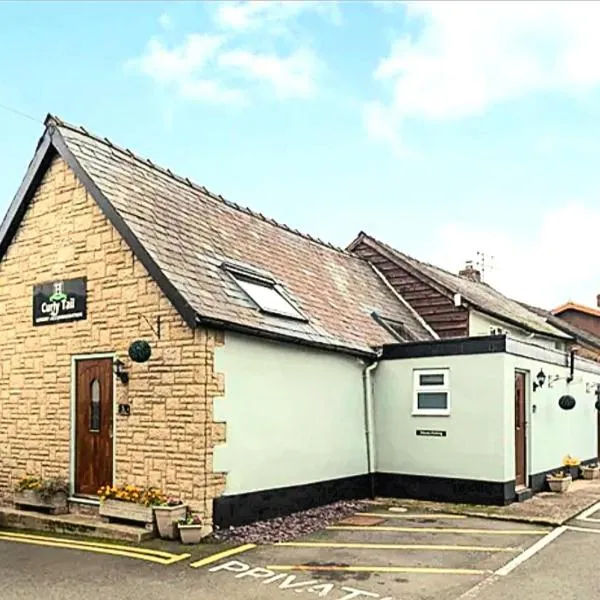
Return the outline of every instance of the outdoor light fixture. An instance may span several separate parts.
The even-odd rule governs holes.
[[[533,383],[533,391],[535,391],[539,388],[543,386],[546,380],[546,376],[542,369],[536,376],[536,382]]]
[[[126,385],[129,381],[129,377],[128,373],[124,370],[125,364],[120,360],[118,359],[114,361],[114,372],[121,382]]]

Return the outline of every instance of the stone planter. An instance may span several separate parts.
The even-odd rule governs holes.
[[[142,504],[113,499],[106,499],[100,503],[99,513],[101,517],[108,521],[115,519],[141,524],[148,530],[154,531],[154,522],[153,507],[147,507]]]
[[[569,487],[572,480],[571,476],[570,475],[560,478],[546,477],[551,491],[553,492],[562,493],[566,491]]]
[[[187,512],[187,505],[181,504],[183,505],[171,506],[154,506],[154,513],[159,536],[164,539],[169,539],[173,540],[178,538],[177,529],[177,522],[181,519],[185,519]]]
[[[583,478],[588,480],[600,478],[600,467],[590,467],[582,466],[581,471]]]
[[[209,529],[203,525],[199,524],[194,524],[188,525],[178,524],[178,528],[182,543],[185,544],[198,544],[202,539],[204,537],[210,533]]]
[[[47,511],[51,514],[56,515],[62,515],[69,512],[69,505],[67,501],[67,495],[63,492],[58,492],[49,498],[44,498],[37,490],[22,490],[24,491],[14,493],[13,502],[17,508],[31,508],[39,510]]]

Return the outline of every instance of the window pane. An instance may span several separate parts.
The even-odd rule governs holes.
[[[444,385],[444,380],[445,378],[443,372],[438,374],[423,374],[419,376],[420,385]]]
[[[98,380],[94,379],[91,384],[91,397],[90,420],[90,431],[100,431],[100,385]]]
[[[417,405],[419,409],[442,409],[444,410],[448,408],[447,397],[447,392],[421,392],[417,394]]]
[[[290,316],[299,318],[303,318],[301,314],[271,285],[253,282],[236,277],[236,281],[240,286],[262,310],[266,311]]]

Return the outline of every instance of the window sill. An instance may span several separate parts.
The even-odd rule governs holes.
[[[450,411],[448,410],[443,411],[439,410],[432,410],[430,411],[414,411],[410,414],[414,417],[416,416],[419,417],[450,417]]]

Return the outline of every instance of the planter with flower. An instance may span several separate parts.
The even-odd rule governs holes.
[[[584,479],[595,479],[600,478],[600,467],[597,462],[586,465],[581,465],[581,472]]]
[[[117,486],[102,486],[98,491],[100,502],[99,514],[106,520],[117,519],[142,524],[149,530],[154,530],[154,521],[153,508],[166,500],[164,496],[157,488],[141,488],[133,485]]]
[[[547,475],[547,480],[551,491],[561,493],[566,491],[570,485],[572,478],[569,472],[562,470],[564,471],[558,471]]]
[[[153,507],[159,536],[164,539],[177,539],[177,523],[187,517],[188,507],[178,498],[168,497],[164,503]]]
[[[569,473],[571,475],[572,481],[578,478],[580,473],[579,468],[580,464],[580,460],[570,455],[568,455],[563,458],[563,466],[567,468]]]
[[[68,512],[68,504],[69,486],[65,479],[59,477],[44,479],[38,476],[32,476],[28,475],[20,479],[17,483],[14,489],[13,501],[16,506],[20,507],[46,510],[52,514],[63,514]]]
[[[186,516],[179,520],[177,524],[182,543],[185,544],[196,544],[200,542],[204,536],[209,533],[203,523],[201,516],[196,513],[188,512]]]

